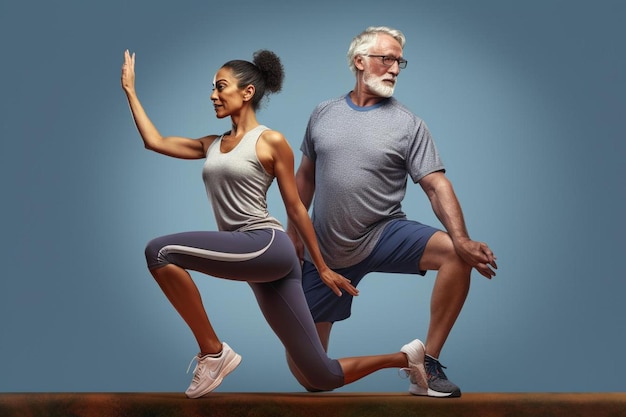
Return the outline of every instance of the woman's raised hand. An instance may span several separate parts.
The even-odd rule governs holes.
[[[126,93],[133,91],[135,87],[135,74],[134,70],[135,64],[135,53],[130,54],[129,50],[124,51],[124,63],[122,67],[121,79],[121,83],[122,87]]]

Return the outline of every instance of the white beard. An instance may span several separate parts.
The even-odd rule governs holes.
[[[364,76],[363,81],[366,86],[368,86],[371,91],[381,97],[388,98],[392,96],[395,88],[395,83],[392,87],[382,82],[382,77],[378,77],[371,75],[368,76]]]

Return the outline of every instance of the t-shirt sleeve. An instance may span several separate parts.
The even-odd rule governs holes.
[[[425,122],[418,119],[414,133],[409,143],[407,157],[407,171],[415,184],[425,176],[436,171],[445,171],[445,167],[441,159],[430,132]]]
[[[315,161],[316,156],[312,138],[312,129],[314,117],[314,114],[312,114],[307,125],[303,140],[301,144],[300,149],[304,156],[308,158],[313,161]]]

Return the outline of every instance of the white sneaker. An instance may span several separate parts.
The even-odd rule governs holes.
[[[425,349],[424,345],[418,338],[400,348],[401,352],[405,353],[407,356],[409,367],[400,369],[408,375],[412,387],[416,390],[428,390],[428,381],[424,365]]]
[[[222,343],[223,348],[220,356],[216,358],[208,356],[202,357],[195,356],[190,363],[189,368],[195,359],[196,364],[192,381],[185,393],[189,398],[198,398],[207,394],[217,388],[222,381],[224,377],[234,370],[238,366],[241,361],[241,356],[234,352],[227,343]]]

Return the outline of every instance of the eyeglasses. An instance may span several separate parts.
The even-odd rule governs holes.
[[[382,59],[382,62],[384,66],[391,67],[396,61],[398,64],[398,68],[403,69],[407,67],[407,65],[408,61],[402,58],[395,58],[390,56],[380,55],[369,55],[368,53],[367,57],[377,57]]]

